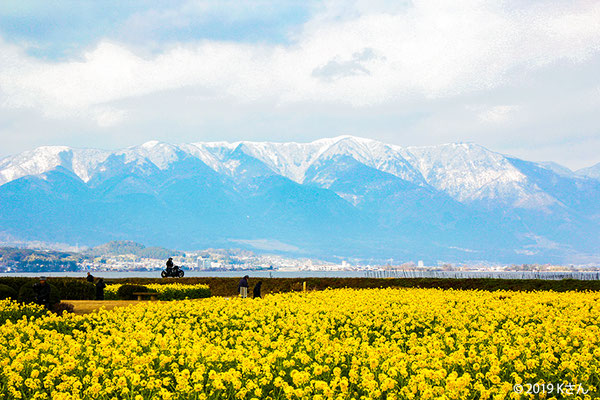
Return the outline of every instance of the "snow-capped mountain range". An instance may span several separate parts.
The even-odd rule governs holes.
[[[264,238],[297,249],[299,254],[389,259],[480,260],[515,262],[583,262],[600,259],[600,164],[574,172],[555,163],[534,163],[503,155],[469,142],[425,147],[403,147],[351,136],[343,136],[306,143],[239,142],[204,142],[176,145],[154,141],[116,151],[47,146],[0,159],[0,232],[25,240],[60,240],[67,243],[93,244],[114,239],[127,239],[187,249],[214,246],[236,247],[240,243]]]

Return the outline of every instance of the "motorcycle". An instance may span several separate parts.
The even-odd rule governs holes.
[[[182,278],[184,275],[184,271],[178,266],[174,266],[170,272],[166,270],[161,271],[161,276],[162,278],[173,277],[178,278],[176,277]]]

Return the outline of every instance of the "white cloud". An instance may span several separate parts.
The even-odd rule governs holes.
[[[490,123],[498,124],[506,122],[510,119],[513,114],[519,110],[519,106],[515,105],[499,105],[495,106],[481,110],[478,114],[479,119],[483,122]]]
[[[123,121],[126,115],[126,111],[122,110],[115,109],[111,107],[98,106],[94,107],[90,110],[94,121],[96,122],[98,126],[102,128],[106,128],[118,125],[122,121]]]
[[[560,158],[559,151],[534,152],[534,148],[560,149],[565,140],[598,144],[598,90],[597,69],[600,65],[600,7],[599,1],[541,2],[466,0],[453,1],[417,0],[409,3],[359,0],[350,2],[333,0],[325,2],[305,25],[294,31],[289,44],[249,43],[201,40],[152,44],[152,50],[136,47],[158,21],[185,19],[188,3],[180,9],[136,14],[122,27],[120,41],[103,39],[75,58],[59,61],[42,60],[28,55],[26,49],[0,40],[0,115],[9,122],[0,134],[10,134],[11,151],[28,149],[34,139],[18,140],[25,135],[48,138],[47,143],[94,145],[101,131],[106,138],[103,147],[127,145],[155,138],[176,141],[210,139],[247,139],[300,140],[350,133],[408,145],[433,144],[442,142],[472,140],[498,151],[512,151],[521,156],[558,155],[555,161],[565,160],[582,167],[576,156]],[[123,35],[142,32],[136,40],[126,41]],[[195,13],[202,13],[206,4],[201,1]],[[586,155],[586,164],[597,156]],[[31,132],[38,127],[44,134]]]
[[[118,100],[187,87],[196,87],[208,90],[216,97],[229,96],[235,101],[269,100],[278,103],[305,101],[348,103],[358,107],[384,103],[408,93],[415,93],[425,98],[448,97],[510,83],[515,76],[563,60],[579,64],[600,51],[600,2],[572,2],[570,7],[547,5],[516,10],[491,1],[420,1],[392,13],[366,13],[359,2],[356,7],[362,14],[339,20],[317,17],[308,24],[292,46],[274,46],[204,41],[165,48],[162,53],[148,58],[141,57],[125,45],[103,41],[76,60],[61,62],[45,62],[27,56],[22,49],[2,43],[2,63],[0,67],[0,86],[5,106],[38,108],[47,115],[60,118],[87,115],[101,124],[113,125],[124,117],[115,110],[99,112],[97,107]],[[481,118],[487,121],[503,119],[511,109],[497,108]],[[338,79],[320,79],[314,73],[328,67],[338,70]],[[378,56],[353,59],[367,51]],[[351,72],[339,74],[340,68]]]

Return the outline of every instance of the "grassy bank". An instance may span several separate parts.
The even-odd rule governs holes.
[[[69,303],[73,304],[74,307],[73,312],[76,314],[88,314],[92,312],[96,311],[101,308],[108,310],[112,310],[116,307],[125,307],[129,305],[135,304],[139,304],[141,302],[134,300],[68,300]]]

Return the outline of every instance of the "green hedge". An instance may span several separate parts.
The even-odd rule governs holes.
[[[14,289],[8,285],[0,284],[0,300],[8,299],[12,299],[17,300],[18,296],[18,292]]]
[[[9,286],[13,289],[18,293],[18,292],[22,286],[26,284],[31,282],[35,282],[39,281],[39,278],[19,277],[0,277],[0,284]]]
[[[209,286],[213,296],[236,296],[238,292],[237,285],[242,276],[249,274],[249,293],[252,293],[252,288],[259,280],[263,282],[262,287],[262,294],[280,292],[301,291],[303,282],[307,283],[308,290],[323,290],[327,288],[369,288],[392,287],[409,287],[455,289],[467,290],[471,289],[491,291],[502,290],[530,291],[539,290],[551,290],[559,292],[576,290],[581,291],[600,291],[600,281],[567,279],[561,280],[536,280],[479,278],[473,279],[435,278],[291,278],[273,278],[253,277],[251,271],[246,272],[242,271],[239,276],[234,278],[216,277],[200,277],[178,278],[177,283],[189,285],[196,284],[205,284]],[[105,279],[106,283],[135,284],[145,285],[152,284],[170,284],[172,280],[157,278],[121,278],[119,279]]]
[[[38,281],[34,281],[25,284],[21,287],[18,294],[18,298],[19,302],[24,303],[35,303],[36,299],[36,295],[33,287]],[[50,283],[50,305],[52,306],[55,304],[59,303],[61,299],[60,294],[56,286]]]
[[[49,284],[55,286],[61,299],[78,300],[91,300],[95,299],[95,284],[86,281],[85,278],[66,278],[49,277],[47,280]],[[39,283],[39,278],[19,277],[0,277],[0,286],[5,285],[13,289],[18,293],[23,285]],[[2,298],[0,292],[0,299]]]
[[[261,278],[252,276],[252,271],[240,272],[239,277],[232,278],[216,277],[208,277],[178,278],[177,283],[189,285],[202,284],[209,285],[212,296],[234,296],[238,294],[237,287],[240,278],[247,273],[249,276],[250,294],[253,287],[259,280],[263,282],[261,293],[297,291],[302,290],[302,283],[307,282],[308,290],[322,290],[328,288],[343,288],[414,287],[451,289],[473,289],[490,291],[501,290],[518,290],[522,291],[543,290],[564,291],[577,290],[600,291],[600,281],[590,281],[568,279],[562,280],[535,280],[479,278],[475,279],[429,278]],[[93,284],[89,283],[83,278],[49,278],[48,282],[58,288],[61,298],[74,300],[95,298],[95,291],[92,291]],[[162,284],[172,284],[174,280],[157,278],[122,278],[118,279],[105,279],[106,284],[132,284],[137,285]],[[9,286],[18,292],[22,285],[30,282],[37,283],[39,278],[7,277],[0,277],[0,283]],[[68,280],[74,282],[67,284],[58,283],[64,280]],[[110,299],[106,290],[106,299]]]
[[[132,294],[134,293],[139,292],[155,292],[151,290],[144,286],[138,285],[123,285],[118,289],[117,294],[118,298],[122,300],[134,300],[138,297]]]
[[[96,296],[95,285],[83,279],[69,278],[51,278],[51,282],[58,290],[62,299],[69,300],[94,300]]]

